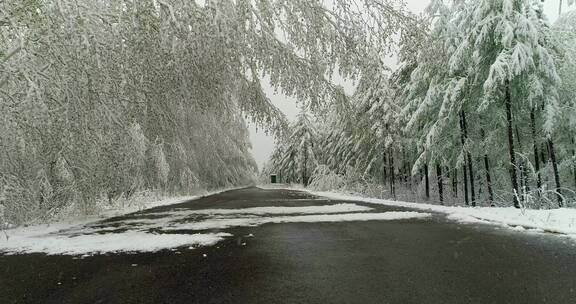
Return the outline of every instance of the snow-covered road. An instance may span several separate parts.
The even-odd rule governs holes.
[[[183,247],[194,248],[213,245],[233,235],[220,230],[235,227],[253,227],[273,223],[310,223],[416,219],[430,217],[429,213],[410,211],[376,212],[373,208],[352,203],[330,203],[326,200],[311,200],[317,204],[324,201],[323,205],[301,206],[270,206],[227,209],[223,208],[209,209],[179,208],[170,205],[166,208],[158,208],[93,222],[79,223],[57,223],[49,225],[41,225],[9,230],[5,233],[5,238],[0,240],[0,253],[8,254],[41,253],[52,255],[80,255],[84,257],[96,254],[154,252],[165,249],[173,249]],[[299,203],[306,204],[305,200]]]
[[[442,214],[403,206],[369,203],[336,197],[326,198],[295,190],[245,188],[93,222],[32,227],[9,231],[9,238],[0,241],[0,276],[0,292],[8,303],[338,303],[420,303],[425,298],[427,303],[569,303],[576,298],[576,246],[573,239],[539,233],[528,234],[480,222],[461,224]]]

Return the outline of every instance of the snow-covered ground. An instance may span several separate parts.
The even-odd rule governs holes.
[[[315,206],[288,207],[284,206],[267,206],[251,208],[223,209],[206,209],[198,210],[179,208],[168,211],[149,212],[132,215],[128,218],[108,218],[106,222],[87,219],[44,225],[25,227],[9,230],[0,240],[0,251],[8,254],[23,253],[35,253],[81,255],[87,255],[120,252],[152,252],[165,249],[185,247],[192,248],[212,245],[233,235],[219,230],[236,227],[252,227],[265,224],[337,222],[416,219],[422,219],[430,216],[430,213],[415,212],[391,212],[375,213],[373,208],[350,203],[340,203]],[[189,201],[196,197],[182,197],[145,204],[147,208]],[[112,215],[121,215],[123,212],[117,212]]]
[[[96,203],[96,211],[89,215],[79,215],[77,206],[71,205],[59,215],[49,218],[47,222],[33,222],[27,224],[35,226],[49,226],[61,224],[72,225],[77,225],[92,222],[104,218],[108,218],[162,206],[177,204],[187,201],[228,191],[243,188],[233,187],[214,191],[201,191],[199,195],[194,195],[171,197],[163,197],[156,193],[148,192],[138,193],[128,200],[122,198],[113,204],[110,204],[106,201],[100,201]],[[11,231],[20,227],[8,222],[0,222],[0,231]],[[0,220],[1,218],[1,210],[0,211]],[[0,203],[0,208],[3,206]]]
[[[31,226],[8,230],[0,234],[0,251],[8,254],[23,253],[33,253],[87,255],[120,252],[152,252],[160,250],[185,247],[190,248],[213,245],[233,235],[224,229],[239,227],[253,227],[266,224],[368,221],[381,221],[411,219],[424,219],[431,216],[431,212],[438,212],[446,214],[448,219],[464,223],[481,223],[501,225],[515,230],[560,233],[576,238],[576,209],[535,210],[521,210],[513,208],[463,207],[455,207],[403,202],[369,198],[334,192],[319,192],[296,188],[332,200],[347,201],[313,206],[266,206],[250,208],[224,209],[202,209],[198,210],[182,208],[135,214],[127,218],[111,218],[135,211],[156,207],[175,204],[196,199],[201,196],[175,198],[138,204],[126,209],[109,211],[99,217],[81,218],[45,225]],[[389,212],[379,212],[369,206],[354,204],[355,201],[376,204],[410,208],[417,211]],[[271,188],[291,188],[280,185]],[[108,221],[102,222],[103,217]]]
[[[211,191],[206,191],[198,195],[181,196],[164,198],[155,200],[145,199],[137,199],[133,202],[112,208],[113,209],[106,210],[97,216],[107,218],[114,216],[119,216],[134,212],[141,211],[153,208],[164,206],[177,204],[192,200],[217,194],[224,192],[238,189],[242,189],[244,187],[234,187]]]
[[[519,209],[511,207],[506,208],[498,207],[464,207],[444,206],[428,204],[404,202],[370,198],[335,192],[322,192],[303,189],[297,189],[316,195],[326,197],[331,199],[349,201],[358,201],[375,204],[403,207],[420,210],[444,213],[447,214],[447,218],[453,220],[463,223],[482,223],[499,225],[511,228],[515,230],[524,230],[532,232],[547,232],[564,234],[576,239],[576,209],[563,208],[547,210]]]
[[[185,245],[196,246],[210,245],[217,242],[223,238],[226,234],[201,234],[180,236],[176,235],[155,235],[138,232],[128,232],[120,234],[86,235],[78,235],[71,238],[68,232],[62,235],[61,231],[94,232],[96,230],[89,227],[101,220],[161,206],[171,205],[193,200],[231,190],[237,188],[230,188],[205,193],[201,195],[172,197],[159,200],[142,200],[104,211],[97,215],[75,217],[47,224],[34,225],[25,227],[18,227],[0,231],[0,252],[10,253],[25,252],[40,252],[50,254],[69,254],[76,255],[92,253],[117,252],[121,251],[128,252],[137,251],[144,252],[177,247]]]

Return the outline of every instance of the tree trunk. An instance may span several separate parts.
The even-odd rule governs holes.
[[[389,172],[390,180],[390,192],[394,200],[396,200],[395,185],[395,177],[393,163],[394,162],[393,157],[392,149],[391,147],[389,148],[388,157]]]
[[[557,164],[554,147],[552,139],[551,139],[549,135],[547,141],[548,142],[548,146],[551,162],[552,160],[553,172],[556,186],[557,198],[559,207],[563,207],[563,199],[560,190],[561,187],[559,175]]]
[[[428,163],[427,161],[424,167],[425,181],[425,191],[426,199],[429,199],[430,195],[429,190],[429,176],[428,167]]]
[[[576,189],[576,150],[574,147],[574,137],[572,137],[572,174],[574,178],[574,189]]]
[[[453,197],[457,198],[458,196],[458,176],[457,172],[458,172],[457,168],[455,168],[453,173],[452,178]]]
[[[541,151],[541,163],[544,164],[548,161],[548,157],[549,153],[548,148],[546,144],[542,143],[541,146],[540,153]]]
[[[465,204],[469,206],[468,193],[468,188],[467,161],[467,155],[465,152],[465,142],[464,127],[462,117],[462,115],[460,115],[460,125],[461,135],[462,153],[464,158],[463,171],[463,178],[464,192]]]
[[[470,188],[471,200],[472,206],[476,206],[475,193],[474,173],[473,168],[473,164],[471,155],[470,151],[466,148],[467,160],[468,167],[468,171],[470,178]],[[463,110],[461,111],[463,128],[464,138],[466,142],[468,139],[468,134],[466,118],[465,112]]]
[[[452,183],[451,188],[452,186],[452,195],[453,193],[453,177],[451,176],[451,172],[448,166],[444,166],[443,171],[445,174],[445,178],[443,178],[443,180],[446,179],[450,186],[450,183]]]
[[[533,140],[534,156],[534,164],[537,178],[536,182],[538,190],[539,191],[540,191],[542,187],[542,183],[540,169],[540,164],[538,147],[536,135],[535,114],[535,109],[533,108],[532,107],[530,115],[531,123],[531,128]]]
[[[292,162],[291,169],[292,173],[291,171],[290,181],[291,183],[296,182],[297,182],[297,175],[296,171],[295,166],[294,152],[292,150],[291,154],[291,158]]]
[[[491,179],[490,169],[488,156],[486,153],[484,156],[484,162],[486,174],[487,185],[489,197],[489,202],[490,206],[494,206],[494,197]]]
[[[516,164],[513,135],[512,107],[512,104],[510,92],[510,85],[508,81],[507,82],[505,97],[505,103],[507,123],[509,153],[510,160],[509,169],[513,191],[513,203],[515,208],[521,208],[520,203],[518,199],[519,191],[518,186],[518,182],[516,170],[517,165]]]
[[[488,202],[490,206],[494,206],[494,198],[492,185],[489,161],[487,152],[485,149],[484,159],[484,163],[486,178],[488,193]],[[485,133],[484,129],[481,129],[481,132],[482,140],[485,140]]]
[[[406,154],[405,147],[402,147],[402,181],[403,181],[406,186],[407,184],[408,171],[407,169]]]
[[[305,188],[308,184],[307,171],[307,165],[308,153],[305,152],[304,155],[304,162],[302,172],[302,182]]]
[[[387,172],[387,163],[386,154],[384,151],[382,154],[382,164],[383,168],[382,183],[384,184],[388,181]],[[386,148],[383,148],[383,152],[384,150]]]
[[[468,152],[467,158],[469,171],[470,183],[470,187],[471,203],[474,208],[476,205],[475,191],[474,178],[474,172],[472,166],[472,158],[470,153]]]
[[[436,173],[438,185],[438,188],[439,200],[442,205],[444,204],[443,201],[443,182],[442,169],[441,165],[437,163],[436,166]]]
[[[521,200],[525,199],[524,198],[524,194],[530,191],[530,190],[527,178],[528,174],[527,174],[525,161],[522,157],[519,162],[521,189],[522,194],[520,197]],[[522,150],[522,144],[519,131],[517,126],[515,126],[516,140],[517,138],[518,148],[521,152]]]
[[[468,191],[468,178],[467,169],[466,165],[463,165],[462,170],[463,168],[463,180],[464,190],[465,204],[467,207],[470,203],[469,204]]]

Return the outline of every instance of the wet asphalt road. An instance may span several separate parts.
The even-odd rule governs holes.
[[[257,227],[236,228],[221,230],[235,235],[214,246],[176,252],[167,250],[154,253],[101,255],[84,258],[35,254],[0,256],[0,303],[444,303],[576,303],[576,247],[574,242],[559,236],[530,234],[484,225],[464,225],[451,222],[440,214],[426,219],[356,222],[267,224]],[[296,191],[249,188],[227,192],[187,203],[148,210],[125,218],[144,216],[148,213],[177,208],[203,209],[208,208],[239,208],[265,206],[301,206],[333,204],[338,202],[324,200]],[[407,209],[367,205],[376,208],[375,212],[402,211]]]

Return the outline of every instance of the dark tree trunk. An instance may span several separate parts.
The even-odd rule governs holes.
[[[530,189],[527,178],[528,176],[526,168],[525,160],[524,159],[520,159],[519,163],[520,169],[519,167],[520,172],[521,190],[522,194],[524,194],[530,191]],[[522,151],[522,144],[520,134],[517,126],[516,125],[515,129],[518,146],[518,150]],[[524,199],[524,195],[521,195],[520,198],[522,200]]]
[[[474,173],[472,165],[472,158],[470,152],[468,152],[467,158],[469,171],[470,183],[470,188],[471,202],[472,206],[476,206],[475,188],[474,181]]]
[[[484,162],[486,174],[487,187],[489,196],[489,202],[490,206],[494,206],[494,197],[491,179],[490,169],[488,156],[486,153],[484,156]]]
[[[464,138],[463,147],[465,149],[466,157],[466,164],[464,164],[468,166],[468,172],[470,180],[470,199],[472,206],[476,206],[475,193],[474,173],[473,168],[473,164],[471,155],[470,151],[466,148],[465,143],[468,139],[468,131],[465,112],[463,110],[460,112],[462,123],[462,130]]]
[[[536,172],[536,183],[538,190],[539,191],[540,191],[542,187],[542,183],[540,169],[540,164],[538,147],[536,134],[535,113],[535,109],[533,108],[532,107],[530,115],[531,123],[531,128],[533,141],[534,155],[534,168]]]
[[[457,198],[458,196],[458,172],[456,167],[453,172],[452,179],[453,197]]]
[[[390,146],[388,153],[389,176],[390,178],[390,192],[394,200],[396,200],[395,185],[395,180],[394,165],[394,161],[393,156],[392,149]]]
[[[384,184],[388,181],[387,170],[387,159],[385,141],[385,131],[383,128],[381,133],[382,141],[382,184]],[[386,124],[386,131],[388,130],[388,126]]]
[[[557,164],[554,147],[552,139],[549,136],[547,140],[548,144],[548,149],[550,154],[550,158],[552,162],[553,170],[554,177],[556,186],[557,198],[559,207],[563,207],[563,200],[562,196],[560,192],[561,187],[558,169]]]
[[[438,185],[438,189],[439,199],[440,202],[443,206],[443,182],[442,169],[441,165],[437,163],[436,166],[436,173]]]
[[[470,151],[466,148],[467,160],[468,167],[468,171],[470,178],[470,190],[471,200],[472,206],[476,206],[475,193],[474,173],[473,168],[473,163]],[[463,129],[465,140],[468,140],[468,131],[465,112],[461,110]]]
[[[387,160],[385,151],[385,147],[383,147],[382,158],[382,184],[384,184],[388,181],[387,172]]]
[[[291,168],[292,173],[290,178],[290,182],[297,182],[297,175],[295,167],[294,154],[294,152],[291,152],[292,165]]]
[[[485,151],[484,158],[484,163],[486,178],[488,193],[488,202],[490,206],[494,206],[494,198],[492,185],[489,161],[487,151]],[[481,135],[483,140],[485,140],[485,133],[484,129],[481,129]]]
[[[513,133],[512,108],[511,110],[512,105],[509,82],[507,81],[505,96],[505,103],[507,123],[508,142],[509,150],[510,163],[509,164],[509,170],[513,191],[513,201],[514,207],[519,208],[521,207],[518,199],[519,191],[518,186],[518,182],[516,170],[517,165],[516,164],[515,151],[514,146]]]
[[[467,169],[466,165],[463,165],[463,181],[464,189],[465,205],[469,206],[468,189],[468,178]]]
[[[429,190],[429,177],[428,164],[427,161],[424,167],[425,183],[425,191],[426,199],[429,199],[430,195]]]
[[[402,179],[405,185],[407,184],[408,170],[407,171],[406,152],[404,146],[402,149]]]
[[[447,165],[443,168],[443,172],[445,173],[445,178],[448,182],[448,184],[450,188],[450,183],[452,183],[451,187],[453,187],[453,181],[450,170]],[[453,189],[452,190],[453,192]]]
[[[462,148],[464,160],[463,169],[463,178],[464,192],[465,204],[469,206],[468,193],[468,186],[467,181],[468,183],[467,164],[467,154],[465,151],[465,137],[464,126],[462,118],[462,115],[460,115],[460,120],[461,140]]]
[[[308,186],[307,168],[307,164],[308,154],[306,153],[304,153],[304,165],[302,171],[302,182],[304,186],[304,187]]]
[[[573,170],[574,186],[576,190],[576,150],[574,146],[575,144],[574,136],[572,139],[572,150],[573,162],[572,167],[573,165]]]
[[[542,143],[541,146],[541,163],[544,164],[548,161],[548,157],[549,153],[548,148],[546,144]]]

